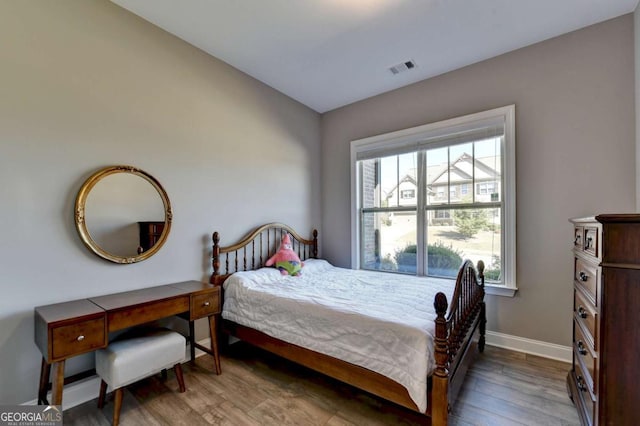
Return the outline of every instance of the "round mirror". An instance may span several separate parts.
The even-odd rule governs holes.
[[[75,221],[77,230],[84,244],[96,255],[112,262],[124,264],[134,263],[147,259],[158,251],[166,240],[172,223],[172,212],[168,197],[164,189],[154,177],[139,169],[131,166],[119,165],[104,168],[93,174],[82,186],[77,196],[75,206]]]

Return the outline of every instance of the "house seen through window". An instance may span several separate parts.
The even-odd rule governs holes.
[[[353,258],[357,268],[440,277],[455,277],[463,260],[484,261],[486,280],[496,285],[515,287],[515,166],[513,132],[513,106],[399,132],[352,142],[352,164],[355,186],[352,190],[354,223],[356,227]]]

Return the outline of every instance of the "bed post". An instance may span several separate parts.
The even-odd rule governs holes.
[[[477,264],[478,274],[480,280],[480,284],[482,293],[482,300],[480,304],[479,327],[479,331],[480,335],[478,343],[478,349],[480,353],[484,352],[485,343],[486,325],[486,306],[484,300],[485,277],[484,274],[485,265],[483,261],[479,260]]]
[[[435,322],[435,356],[436,368],[432,377],[432,389],[431,412],[432,426],[442,426],[447,425],[449,408],[448,393],[448,366],[447,323],[445,316],[448,308],[448,304],[447,299],[444,293],[440,292],[435,295],[434,305],[437,315]]]
[[[312,233],[313,237],[313,243],[312,254],[312,258],[318,258],[318,241],[317,239],[318,233],[317,229],[314,229]]]
[[[219,276],[220,260],[219,261],[220,249],[219,242],[220,240],[218,232],[214,232],[212,236],[213,245],[212,252],[212,262],[213,272],[210,278],[210,284],[216,284],[217,276]]]

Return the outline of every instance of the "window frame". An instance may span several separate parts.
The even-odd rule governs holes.
[[[360,269],[360,198],[360,178],[357,165],[362,155],[371,157],[396,154],[420,149],[417,145],[426,146],[451,145],[455,142],[441,142],[447,138],[453,138],[458,134],[489,126],[489,123],[501,123],[504,127],[504,143],[501,161],[502,185],[496,182],[494,186],[501,189],[504,200],[503,232],[504,258],[503,284],[486,283],[485,287],[487,294],[506,296],[513,296],[517,290],[516,281],[516,207],[515,104],[498,108],[379,135],[351,141],[350,148],[351,188],[351,268]],[[417,235],[419,244],[422,236]]]

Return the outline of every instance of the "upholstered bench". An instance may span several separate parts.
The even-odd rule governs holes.
[[[181,364],[185,357],[186,341],[182,334],[166,329],[159,328],[130,333],[123,338],[110,342],[107,348],[96,351],[95,356],[96,372],[102,378],[98,405],[101,409],[104,405],[107,384],[114,392],[113,425],[118,425],[123,395],[123,388],[128,385],[144,378],[162,371],[163,373],[169,368],[174,368],[175,374],[178,381],[180,392],[184,392],[185,388]]]

